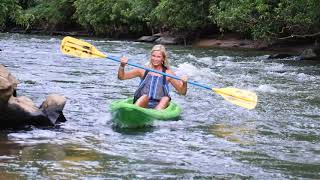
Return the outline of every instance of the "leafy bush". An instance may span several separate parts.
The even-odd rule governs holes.
[[[28,14],[34,18],[27,18],[29,21],[29,23],[34,25],[35,26],[39,26],[47,30],[51,30],[55,29],[58,24],[64,24],[72,22],[71,18],[75,10],[73,6],[74,0],[39,0],[35,2],[34,1],[34,6],[26,10],[24,15],[28,15]]]
[[[210,18],[212,22],[225,29],[233,31],[237,31],[251,36],[255,39],[271,40],[279,37],[288,36],[294,34],[304,34],[317,31],[319,26],[319,21],[320,13],[319,15],[320,4],[315,0],[298,0],[294,1],[286,0],[260,0],[256,1],[252,0],[244,0],[240,1],[236,0],[222,0],[217,3],[213,3],[210,7]]]
[[[46,30],[52,30],[68,25],[80,25],[89,31],[92,31],[98,35],[116,36],[122,33],[129,34],[146,34],[155,30],[163,29],[173,32],[196,32],[208,27],[213,27],[218,26],[222,31],[226,30],[240,33],[246,37],[261,40],[270,41],[279,38],[289,37],[295,35],[303,36],[309,34],[317,34],[320,30],[320,5],[319,0],[240,0],[143,0],[37,0],[0,0],[0,30],[4,30],[5,26],[23,26],[25,29],[39,27]]]
[[[32,18],[28,15],[24,16],[22,14],[22,7],[18,4],[17,0],[1,0],[0,3],[0,30],[3,30],[6,26],[7,25],[11,23],[16,23],[20,25],[29,26],[27,18]]]
[[[123,31],[124,25],[129,24],[129,18],[128,18],[130,10],[128,1],[124,0],[115,1],[111,0],[76,0],[74,4],[76,9],[74,16],[78,23],[89,29],[93,28],[97,34],[111,34],[117,31]]]

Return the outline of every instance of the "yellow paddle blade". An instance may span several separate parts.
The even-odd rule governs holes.
[[[253,92],[247,91],[249,90],[245,90],[234,88],[229,87],[225,88],[213,88],[212,90],[223,97],[226,100],[236,105],[249,109],[253,109],[256,107],[257,103],[257,95]]]
[[[64,38],[63,39],[61,43],[60,49],[62,53],[68,55],[76,57],[85,58],[105,58],[106,56],[95,48],[94,46],[84,41],[74,38],[68,36]]]

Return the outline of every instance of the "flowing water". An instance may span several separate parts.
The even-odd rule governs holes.
[[[33,129],[20,131],[5,131],[0,133],[0,177],[7,179],[213,179],[318,179],[320,175],[320,63],[308,61],[297,61],[293,59],[267,60],[266,52],[252,52],[209,49],[201,49],[179,46],[167,46],[172,68],[179,76],[187,74],[190,80],[214,87],[233,87],[250,90],[257,93],[259,100],[256,110],[248,110],[230,104],[220,96],[211,91],[190,85],[186,96],[180,96],[171,91],[172,100],[182,106],[183,112],[178,121],[156,121],[152,127],[136,130],[120,129],[112,126],[109,106],[112,101],[132,96],[140,79],[121,81],[117,79],[118,64],[107,59],[83,59],[68,57],[60,53],[59,47],[62,37],[30,36],[15,34],[0,34],[0,61],[20,81],[17,94],[29,97],[39,106],[48,94],[57,93],[64,95],[68,100],[63,113],[68,121],[59,128],[49,129]],[[102,51],[118,57],[125,55],[135,64],[146,64],[152,44],[123,41],[114,41],[106,39],[84,39]]]

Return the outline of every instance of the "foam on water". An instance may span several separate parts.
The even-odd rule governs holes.
[[[306,74],[304,73],[298,73],[297,76],[297,81],[302,82],[308,81],[312,81],[313,82],[317,80],[317,78],[315,76]]]
[[[285,66],[284,64],[273,63],[263,69],[266,71],[270,71],[272,72],[283,71],[288,70]]]
[[[273,93],[279,92],[279,90],[275,88],[270,85],[265,85],[267,84],[263,85],[260,85],[256,90],[260,92],[264,92]]]
[[[220,61],[232,61],[236,58],[228,56],[227,56],[219,56],[215,57],[215,60]]]
[[[179,65],[178,66],[175,70],[175,72],[179,75],[183,75],[185,74],[192,78],[200,79],[204,80],[203,79],[209,78],[211,79],[215,77],[221,77],[221,75],[214,73],[211,69],[207,68],[199,68],[189,63],[183,63]]]

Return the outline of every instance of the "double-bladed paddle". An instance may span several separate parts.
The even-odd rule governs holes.
[[[188,83],[196,86],[211,90],[217,94],[221,95],[224,99],[233,104],[249,109],[254,109],[257,104],[257,95],[253,92],[236,88],[231,87],[223,88],[212,88],[206,85],[203,85],[193,81],[188,80]],[[120,62],[120,59],[116,57],[108,56],[104,54],[98,50],[92,45],[84,41],[72,37],[66,36],[62,41],[60,48],[61,52],[64,54],[76,57],[85,58],[105,58],[109,59],[113,61]],[[179,80],[182,80],[179,77],[152,69],[129,62],[128,61],[128,65],[132,66],[146,70],[163,75]]]

